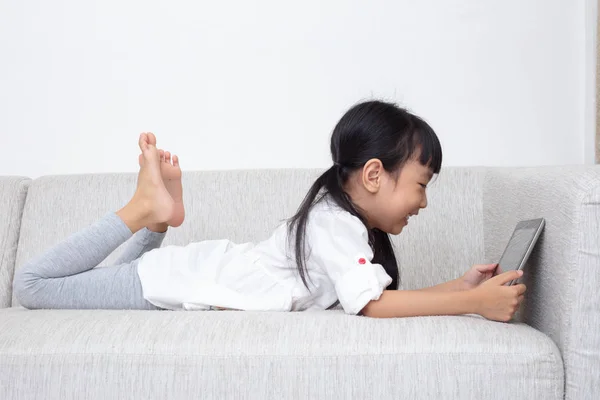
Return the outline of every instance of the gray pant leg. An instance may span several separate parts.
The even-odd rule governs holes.
[[[128,240],[123,251],[114,262],[115,265],[118,265],[131,262],[137,259],[146,252],[160,247],[166,235],[166,232],[160,233],[151,231],[144,227],[143,229],[137,232],[132,238]]]
[[[110,267],[94,268],[114,251],[119,246],[133,235],[131,231],[115,213],[110,213],[89,227],[72,235],[62,242],[27,263],[15,273],[14,292],[21,305],[31,309],[46,308],[73,309],[159,309],[144,299],[140,281],[137,272],[137,261]]]

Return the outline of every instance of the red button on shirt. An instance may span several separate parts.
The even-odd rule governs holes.
[[[366,262],[367,261],[363,258],[361,258],[358,260],[359,264],[365,264]]]

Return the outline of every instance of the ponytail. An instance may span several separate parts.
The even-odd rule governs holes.
[[[316,179],[303,200],[297,212],[288,222],[288,239],[294,241],[293,245],[298,272],[306,288],[310,290],[308,283],[310,279],[306,265],[306,227],[310,211],[313,205],[323,200],[326,195],[330,196],[338,206],[358,218],[367,228],[369,235],[369,244],[374,252],[373,263],[381,264],[392,280],[391,284],[387,287],[388,291],[398,289],[399,275],[398,267],[392,244],[388,234],[378,229],[369,229],[365,219],[358,211],[343,187],[349,176],[349,170],[338,163],[335,164]]]

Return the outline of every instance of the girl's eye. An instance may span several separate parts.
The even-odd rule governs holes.
[[[425,190],[427,187],[427,185],[425,184],[421,184],[420,182],[420,186],[424,188]]]

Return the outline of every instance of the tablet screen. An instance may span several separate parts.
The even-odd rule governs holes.
[[[504,272],[511,270],[517,269],[526,255],[528,249],[536,234],[536,228],[526,227],[515,230],[499,262],[501,270]]]

